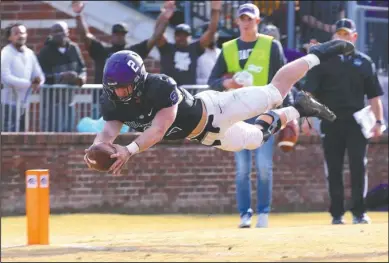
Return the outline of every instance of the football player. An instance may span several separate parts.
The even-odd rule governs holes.
[[[342,54],[348,54],[354,51],[354,45],[348,41],[340,40],[333,40],[312,47],[307,55],[283,66],[276,74],[269,85],[261,87],[246,87],[227,92],[221,92],[210,90],[204,91],[193,96],[184,89],[178,87],[173,79],[166,75],[146,73],[143,61],[139,55],[132,51],[120,51],[112,55],[107,61],[104,68],[103,83],[104,92],[100,99],[101,109],[103,117],[106,122],[102,132],[98,133],[93,144],[102,142],[112,144],[116,149],[116,153],[110,156],[117,159],[109,170],[115,175],[120,174],[121,169],[131,156],[146,150],[164,139],[169,140],[186,139],[198,141],[204,145],[211,146],[228,151],[239,151],[243,149],[255,149],[262,145],[270,135],[275,133],[284,127],[289,122],[298,118],[312,116],[334,121],[336,117],[327,107],[321,104],[302,91],[297,95],[293,106],[272,110],[281,104],[284,98],[293,85],[305,75],[309,69],[326,61],[331,57]],[[142,132],[135,140],[126,146],[113,143],[124,123],[137,131]],[[243,122],[245,120],[260,115],[254,125]],[[90,168],[89,161],[85,154],[84,159]]]

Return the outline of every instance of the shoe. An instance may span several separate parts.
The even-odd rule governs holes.
[[[341,217],[333,217],[332,221],[332,225],[341,225],[345,224],[345,222],[343,216],[339,216]]]
[[[367,214],[365,213],[364,213],[360,216],[355,216],[354,214],[353,219],[353,224],[371,224],[371,220]]]
[[[251,221],[252,213],[249,212],[247,213],[243,215],[242,215],[240,219],[241,219],[239,226],[239,228],[250,228],[251,226]]]
[[[294,106],[299,113],[301,118],[302,117],[316,117],[327,120],[333,122],[336,118],[336,116],[329,108],[322,104],[317,101],[305,92],[303,91],[299,91],[296,96]]]
[[[268,226],[268,214],[262,213],[258,215],[258,217],[256,227],[259,228],[267,228]]]
[[[355,48],[354,44],[351,42],[343,40],[330,40],[332,41],[325,42],[321,44],[315,45],[310,48],[308,52],[309,54],[313,54],[317,56],[319,58],[320,62],[324,62],[337,55],[348,55],[354,52]]]

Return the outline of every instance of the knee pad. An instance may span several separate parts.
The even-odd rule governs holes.
[[[261,128],[263,135],[263,142],[266,142],[272,134],[276,133],[281,127],[281,121],[279,115],[273,111],[269,111],[269,112],[262,114],[257,118],[254,123],[257,125],[261,125],[263,127]],[[273,120],[271,124],[268,123],[260,119],[261,118],[259,117],[263,115],[266,115],[271,116]]]

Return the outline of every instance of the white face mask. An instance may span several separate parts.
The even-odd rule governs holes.
[[[65,47],[59,47],[58,50],[60,52],[63,54],[65,53],[66,49]]]

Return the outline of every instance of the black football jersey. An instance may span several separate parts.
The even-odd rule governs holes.
[[[104,92],[100,98],[100,103],[102,115],[105,121],[116,120],[120,121],[131,128],[139,132],[142,132],[152,125],[152,121],[159,110],[166,108],[179,103],[177,115],[175,120],[164,136],[164,140],[172,140],[183,139],[190,134],[197,125],[201,118],[202,114],[202,104],[200,100],[193,97],[189,92],[184,89],[179,88],[174,80],[166,75],[162,74],[153,74],[149,73],[145,79],[144,86],[139,88],[131,100],[125,103],[116,103],[111,101]],[[184,98],[179,102],[180,95]]]

